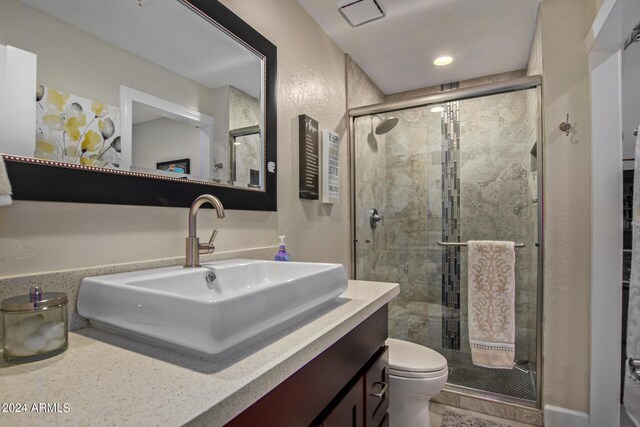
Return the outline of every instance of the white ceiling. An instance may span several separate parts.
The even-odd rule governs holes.
[[[297,0],[344,52],[349,54],[363,69],[385,94],[389,94],[521,69],[527,65],[540,0],[381,0],[388,10],[385,18],[354,28],[347,23],[337,10],[335,0]],[[433,66],[433,59],[443,55],[453,56],[454,61],[451,65],[440,67]]]
[[[257,56],[176,0],[142,0],[142,8],[136,0],[20,0],[31,6],[121,48],[210,88],[232,85],[259,99],[261,84],[261,62]]]

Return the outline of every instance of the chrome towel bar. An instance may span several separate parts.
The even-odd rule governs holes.
[[[447,242],[439,241],[438,244],[440,246],[468,246],[468,243],[464,242]],[[518,248],[522,248],[526,246],[526,244],[522,243],[515,243],[514,246]]]

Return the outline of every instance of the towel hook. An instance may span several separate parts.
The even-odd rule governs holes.
[[[572,125],[570,122],[570,116],[568,112],[566,115],[566,121],[562,122],[559,126],[560,131],[565,132],[566,136],[569,136],[572,129]]]

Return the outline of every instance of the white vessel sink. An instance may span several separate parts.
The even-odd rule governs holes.
[[[79,314],[91,320],[93,326],[116,332],[157,344],[164,345],[208,359],[225,357],[257,340],[278,332],[334,301],[347,287],[347,277],[344,267],[339,264],[331,264],[242,260],[230,260],[203,264],[200,268],[173,267],[85,278],[80,287],[77,305]],[[212,271],[216,279],[209,283],[206,276]]]

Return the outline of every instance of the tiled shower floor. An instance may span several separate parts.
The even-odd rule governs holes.
[[[531,363],[520,365],[511,370],[493,369],[485,368],[473,365],[470,353],[453,350],[439,348],[435,349],[446,358],[449,366],[449,374],[448,383],[460,386],[532,401],[536,401],[535,364]]]

